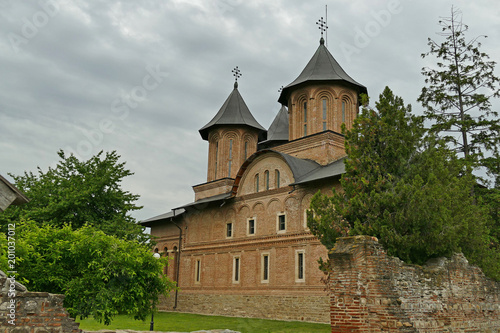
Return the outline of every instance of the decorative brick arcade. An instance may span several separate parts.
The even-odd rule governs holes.
[[[331,269],[329,284],[331,292],[331,318],[332,332],[338,333],[361,332],[479,332],[496,333],[500,332],[500,283],[486,278],[480,269],[470,265],[463,255],[457,254],[450,259],[441,258],[433,260],[424,266],[408,265],[397,258],[388,256],[376,239],[368,236],[339,238],[335,247],[329,254]]]

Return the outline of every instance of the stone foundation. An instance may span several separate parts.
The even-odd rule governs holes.
[[[477,332],[500,333],[500,283],[486,278],[480,269],[469,264],[463,255],[458,254],[449,259],[442,258],[430,261],[426,266],[407,265],[397,258],[389,257],[375,238],[364,236],[342,238],[338,240],[336,246],[330,253],[331,272],[329,282],[331,293],[331,318],[332,332],[342,333],[361,332]]]
[[[290,295],[286,296],[274,295],[238,295],[216,294],[199,294],[183,292],[179,292],[177,311],[201,314],[241,317],[282,320],[330,323],[329,310],[329,298],[326,293],[323,295]],[[174,304],[174,292],[170,297],[162,299],[159,310],[168,311],[172,311]]]

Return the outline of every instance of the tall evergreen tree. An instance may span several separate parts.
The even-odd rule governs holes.
[[[425,107],[425,116],[434,121],[430,130],[441,135],[456,148],[473,167],[485,166],[492,177],[498,177],[498,166],[500,154],[500,121],[497,110],[492,110],[491,98],[500,97],[499,78],[494,74],[495,62],[488,60],[489,56],[485,53],[480,51],[481,44],[478,37],[471,39],[466,39],[467,26],[462,21],[462,13],[452,7],[450,17],[442,18],[439,22],[442,28],[439,34],[445,39],[441,43],[428,38],[429,52],[422,54],[423,58],[434,56],[437,60],[437,68],[423,68],[422,73],[425,77],[426,86],[422,90],[418,100]]]
[[[463,175],[463,165],[457,161],[456,154],[447,147],[446,143],[431,136],[426,136],[422,118],[411,115],[411,106],[405,106],[402,99],[394,95],[387,87],[376,104],[376,110],[364,108],[355,120],[352,129],[344,135],[347,157],[345,161],[346,171],[341,179],[342,191],[336,192],[331,197],[318,193],[313,197],[308,215],[308,226],[327,248],[332,248],[338,237],[349,235],[375,235],[391,255],[397,256],[407,262],[422,264],[431,257],[449,256],[455,252],[463,251],[474,262],[481,263],[481,254],[490,265],[494,256],[486,256],[488,237],[487,221],[489,217],[483,206],[475,205],[469,191],[475,180],[471,174]],[[498,264],[492,264],[489,268],[495,267],[498,271]],[[490,272],[492,276],[499,273]]]

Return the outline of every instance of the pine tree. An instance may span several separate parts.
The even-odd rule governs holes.
[[[491,98],[500,97],[499,78],[494,75],[495,62],[490,60],[488,55],[480,51],[481,44],[478,40],[482,36],[467,40],[465,35],[469,27],[462,22],[462,13],[452,7],[450,17],[442,18],[439,22],[442,28],[440,35],[445,39],[440,43],[429,38],[428,43],[430,51],[421,55],[424,58],[431,56],[437,57],[437,68],[423,68],[422,73],[425,77],[426,86],[422,90],[418,99],[425,109],[425,116],[432,121],[431,131],[441,135],[459,151],[472,168],[485,167],[491,177],[498,178],[498,171],[500,139],[500,120],[498,116],[498,112],[492,109]]]
[[[377,237],[391,255],[396,256],[407,262],[421,264],[430,258],[449,255],[462,251],[474,262],[481,264],[482,257],[488,259],[492,277],[499,273],[498,264],[491,264],[498,255],[487,255],[488,225],[489,217],[484,206],[476,205],[469,192],[476,180],[472,175],[463,172],[463,164],[459,162],[454,152],[450,150],[445,142],[432,135],[426,135],[422,118],[412,115],[410,105],[405,106],[402,99],[394,95],[390,89],[386,88],[373,109],[364,108],[355,120],[352,129],[345,134],[345,144],[347,155],[345,162],[346,170],[341,179],[342,191],[336,192],[331,197],[318,193],[313,197],[308,215],[308,227],[329,250],[334,246],[337,238],[348,235],[368,235]]]

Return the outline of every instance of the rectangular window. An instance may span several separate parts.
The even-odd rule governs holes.
[[[269,281],[269,254],[262,254],[262,258],[261,273],[262,271],[261,282],[264,283],[270,282]]]
[[[304,124],[304,136],[307,136],[307,124]]]
[[[234,257],[233,264],[233,283],[239,283],[240,279],[240,257]]]
[[[255,179],[255,192],[259,192],[259,174],[256,174]]]
[[[307,102],[304,102],[303,115],[304,113],[304,122],[307,122]]]
[[[232,223],[227,223],[226,228],[226,236],[227,238],[231,238],[233,236]]]
[[[255,219],[249,219],[248,222],[248,234],[250,235],[254,235],[255,233]]]
[[[275,170],[275,182],[276,188],[280,188],[280,174],[279,170]]]
[[[295,263],[296,265],[295,273],[296,271],[295,278],[296,282],[304,282],[305,280],[305,250],[297,250],[296,253]]]
[[[265,184],[266,190],[269,190],[270,186],[269,179],[269,171],[266,171],[265,174]]]
[[[196,260],[195,271],[195,281],[196,283],[200,283],[201,277],[201,260],[199,259]]]
[[[278,227],[278,231],[286,231],[286,215],[284,214],[279,214],[277,220]]]
[[[245,142],[244,149],[244,160],[248,159],[247,158],[248,148],[248,142]]]

